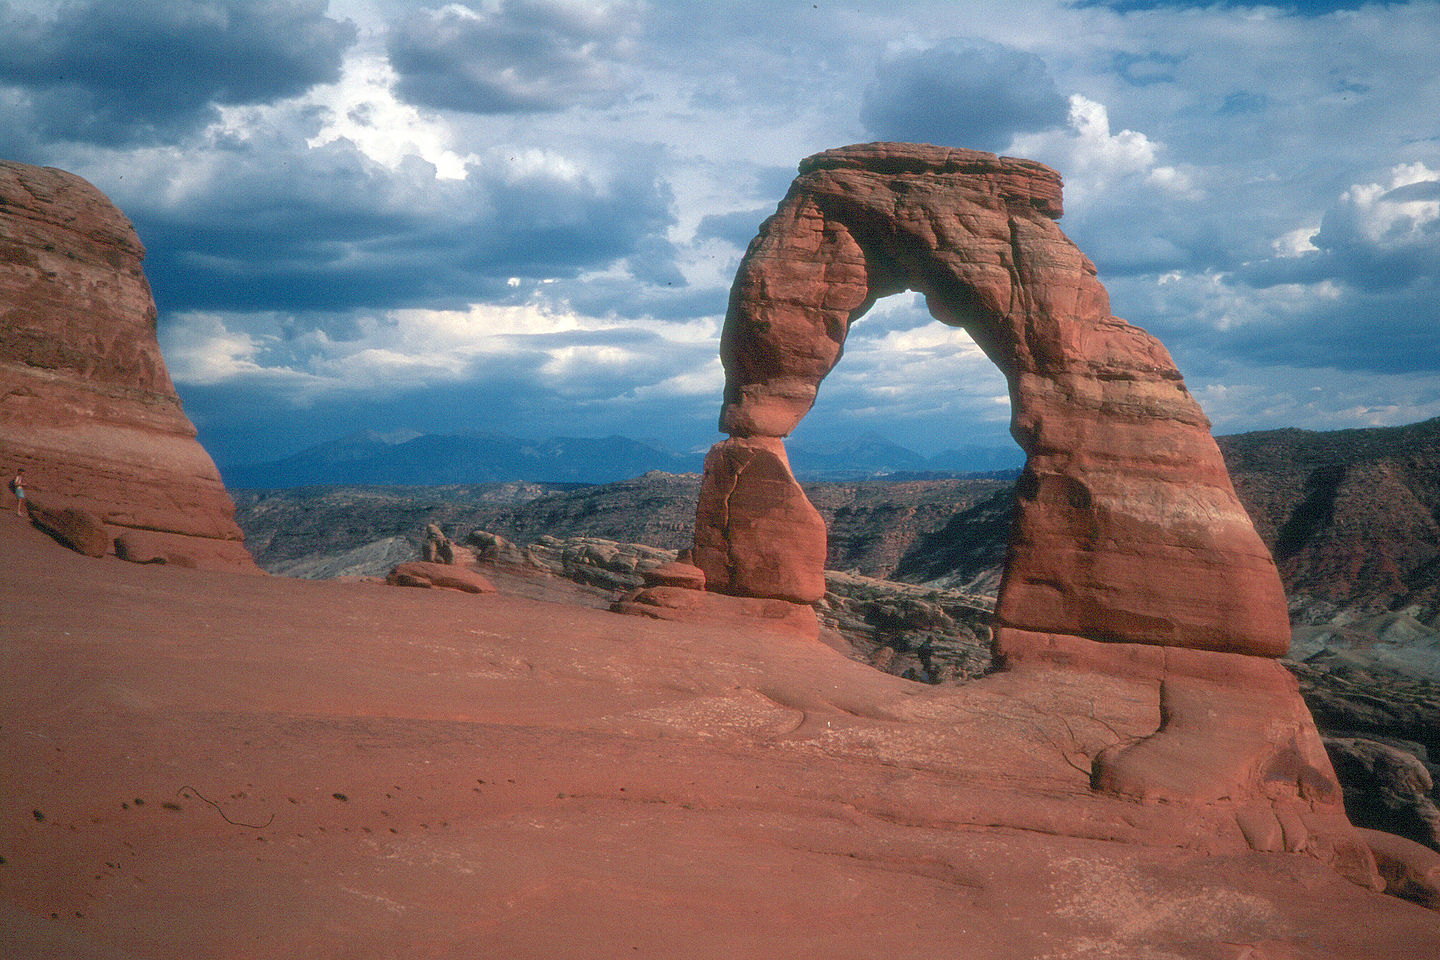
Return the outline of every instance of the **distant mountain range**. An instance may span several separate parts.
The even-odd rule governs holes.
[[[552,483],[608,483],[657,470],[668,473],[698,473],[703,467],[703,452],[678,453],[655,443],[618,436],[599,438],[555,438],[537,441],[490,433],[422,434],[411,430],[385,434],[367,431],[317,445],[275,462],[223,467],[221,472],[228,487],[244,489],[275,489],[319,485],[404,485],[423,486],[521,481]],[[985,472],[1018,468],[1024,462],[1021,450],[978,447],[953,448],[929,458],[871,433],[838,445],[792,442],[788,450],[793,469],[801,479],[861,479],[870,477]]]
[[[1410,608],[1433,629],[1440,629],[1440,434],[1440,418],[1407,426],[1326,432],[1283,430],[1218,437],[1236,492],[1274,555],[1299,620],[1326,622],[1338,608],[1366,616]],[[602,485],[503,483],[503,488],[438,488],[409,483],[397,488],[274,492],[282,483],[236,491],[237,518],[262,566],[334,554],[394,535],[418,536],[425,523],[437,522],[458,539],[479,527],[525,543],[542,536],[598,536],[676,549],[689,543],[698,487],[698,456],[678,459],[685,468]],[[1010,524],[1013,472],[954,479],[923,478],[913,471],[874,478],[805,482],[807,493],[828,524],[831,568],[907,581],[992,590],[1002,569]],[[415,463],[408,473],[379,474],[392,483],[426,475],[425,455],[452,450],[444,437],[395,437],[334,443],[288,460],[297,477],[308,456],[336,477],[347,465],[370,482],[378,463]],[[520,464],[563,464],[565,451],[604,450],[615,473],[641,474],[657,463],[654,447],[619,439],[532,444],[501,437]],[[795,460],[821,469],[882,463],[894,471],[935,463],[871,437],[845,448],[822,450],[812,457],[799,443]],[[373,458],[375,443],[392,451],[415,450],[415,460]],[[598,457],[570,475],[595,476]]]

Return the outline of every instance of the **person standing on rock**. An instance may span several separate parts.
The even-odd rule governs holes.
[[[24,485],[23,469],[17,472],[10,482],[10,490],[15,496],[17,500],[16,512],[18,517],[25,517],[27,513],[27,506]]]

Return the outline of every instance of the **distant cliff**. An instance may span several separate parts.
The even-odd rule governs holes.
[[[1440,604],[1440,422],[1440,418],[1406,426],[1321,432],[1288,429],[1221,437],[1220,444],[1239,495],[1265,541],[1271,547],[1288,590],[1345,607],[1377,611],[1417,605],[1432,613]]]

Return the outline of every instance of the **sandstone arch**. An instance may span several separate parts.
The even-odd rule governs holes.
[[[1060,176],[1042,164],[980,152],[910,144],[876,143],[827,151],[804,160],[788,194],[749,246],[733,287],[720,349],[727,376],[720,426],[729,435],[710,452],[697,513],[694,559],[715,591],[809,603],[824,595],[825,526],[791,475],[782,442],[812,406],[820,383],[840,358],[849,327],[880,297],[911,288],[922,293],[937,320],[965,329],[1007,377],[1012,401],[1012,434],[1028,456],[996,614],[997,649],[1037,633],[1278,657],[1289,648],[1286,600],[1273,561],[1238,501],[1206,419],[1164,347],[1150,334],[1113,316],[1094,266],[1054,223],[1062,212]]]

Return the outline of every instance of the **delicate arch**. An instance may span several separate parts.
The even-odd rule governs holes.
[[[1018,631],[1278,656],[1289,648],[1288,610],[1274,563],[1237,499],[1206,419],[1159,340],[1110,314],[1108,296],[1090,260],[1060,231],[1061,180],[1053,170],[1030,161],[925,145],[880,143],[840,148],[808,158],[776,213],[763,224],[737,272],[720,347],[727,376],[720,426],[732,439],[717,444],[708,458],[697,518],[694,558],[713,590],[811,603],[824,594],[825,527],[791,475],[782,442],[813,405],[820,382],[840,359],[849,325],[882,296],[912,288],[923,294],[935,318],[966,330],[1006,376],[1012,400],[1012,434],[1027,456],[996,614],[997,643]]]

